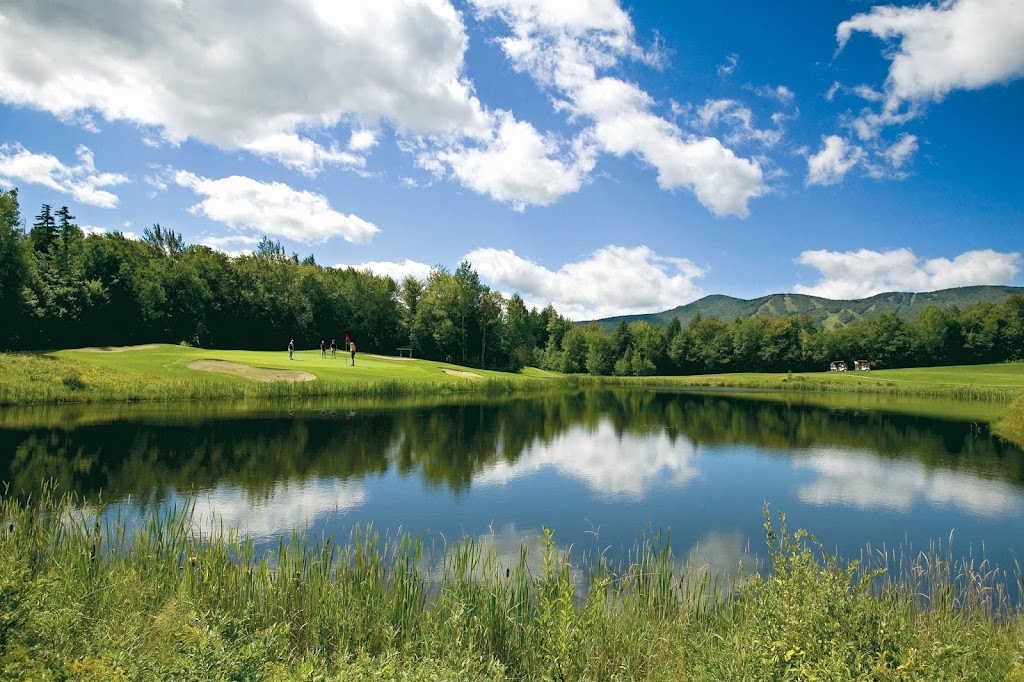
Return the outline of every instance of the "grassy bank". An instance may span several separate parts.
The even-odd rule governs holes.
[[[195,400],[218,400],[238,398],[302,398],[311,397],[509,392],[541,382],[551,375],[537,370],[516,374],[464,368],[444,363],[358,354],[355,367],[349,365],[349,357],[339,353],[336,359],[320,357],[319,351],[299,351],[290,360],[286,352],[211,350],[169,345],[157,345],[118,349],[83,349],[41,353],[0,353],[0,376],[6,378],[0,386],[0,405],[55,403]],[[200,362],[226,371],[193,369]],[[226,370],[250,370],[240,375]],[[277,374],[261,376],[260,370]]]
[[[691,387],[735,388],[815,392],[868,393],[882,393],[894,395],[930,397],[947,397],[963,400],[980,400],[1009,401],[1024,394],[1024,362],[985,365],[938,367],[884,370],[865,372],[773,373],[746,373],[668,377],[580,377],[581,383]]]
[[[1000,418],[993,423],[993,432],[1006,440],[1017,444],[1024,447],[1024,396],[1014,401]]]
[[[311,545],[298,533],[267,555],[258,556],[252,544],[227,532],[199,533],[187,512],[147,519],[138,535],[44,496],[28,506],[0,499],[0,677],[11,679],[596,680],[762,679],[981,680],[1024,679],[1024,615],[1005,599],[1006,577],[968,565],[955,566],[939,555],[873,558],[878,566],[847,565],[826,553],[804,532],[789,534],[782,519],[765,519],[771,571],[717,582],[700,567],[682,565],[659,541],[641,543],[620,567],[599,559],[574,567],[547,532],[537,547],[509,560],[498,556],[487,546],[466,540],[432,552],[410,537],[382,540],[370,531],[358,532],[340,546],[329,540]]]
[[[354,368],[345,354],[322,359],[318,350],[296,352],[293,360],[284,352],[214,350],[168,345],[156,345],[117,349],[82,349],[40,353],[0,353],[0,405],[250,398],[300,398],[324,396],[375,396],[457,393],[500,393],[553,385],[576,387],[620,385],[735,388],[844,393],[874,393],[1008,402],[1024,393],[1024,363],[832,373],[748,373],[671,377],[598,377],[582,375],[564,376],[529,368],[518,374],[462,367],[448,363],[359,354]],[[205,362],[205,372],[194,368]]]

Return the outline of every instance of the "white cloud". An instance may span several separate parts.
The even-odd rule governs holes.
[[[683,188],[693,191],[699,202],[717,215],[747,216],[749,200],[764,193],[763,174],[757,161],[739,158],[715,138],[686,135],[676,125],[652,113],[653,99],[636,85],[598,72],[615,68],[624,59],[637,59],[650,63],[657,60],[634,43],[632,22],[614,0],[583,0],[579,2],[552,3],[535,0],[471,0],[482,18],[499,17],[509,26],[511,34],[498,40],[514,67],[529,74],[542,86],[552,89],[557,99],[555,107],[577,121],[590,121],[594,126],[580,137],[588,144],[596,144],[599,150],[619,156],[634,154],[657,170],[659,186],[667,190]]]
[[[29,151],[19,144],[9,145],[0,145],[0,183],[15,184],[22,182],[39,185],[71,195],[75,199],[85,204],[106,208],[116,207],[119,201],[118,196],[101,188],[120,185],[128,182],[128,178],[122,174],[97,171],[92,152],[86,146],[79,146],[75,151],[79,163],[72,165],[66,165],[53,155],[44,153],[37,154]]]
[[[353,131],[348,144],[348,148],[355,151],[364,151],[370,149],[378,144],[377,134],[373,131],[368,129],[362,129]]]
[[[468,41],[460,15],[447,0],[400,0],[384,3],[361,0],[340,3],[327,0],[286,0],[254,6],[221,0],[199,3],[162,2],[42,3],[31,0],[13,0],[0,9],[4,38],[0,45],[0,102],[48,111],[65,120],[96,115],[108,121],[129,121],[147,128],[170,144],[192,138],[227,149],[246,149],[313,174],[324,164],[359,165],[359,157],[341,150],[335,140],[314,141],[320,132],[330,137],[339,125],[359,130],[384,119],[401,131],[469,135],[484,134],[492,125],[462,71]],[[366,138],[357,136],[354,151],[365,151]]]
[[[775,100],[781,104],[786,105],[792,104],[795,98],[795,94],[789,88],[784,85],[770,86],[755,87],[751,88],[755,94],[764,97]]]
[[[572,160],[567,162],[554,158],[560,151],[557,141],[540,135],[532,125],[514,119],[510,114],[501,113],[499,126],[494,136],[483,148],[455,149],[440,153],[436,158],[451,167],[453,173],[464,186],[503,202],[511,203],[516,210],[522,211],[528,205],[548,206],[563,196],[578,191],[595,164],[594,152],[584,144],[576,144]]]
[[[863,149],[855,145],[851,145],[844,139],[836,135],[831,135],[823,138],[823,147],[818,153],[808,157],[808,174],[806,180],[806,185],[830,185],[839,183],[852,168],[864,160],[865,156]]]
[[[823,277],[813,286],[795,285],[794,292],[841,300],[862,298],[881,293],[895,291],[923,292],[949,288],[977,285],[1011,285],[1024,264],[1021,254],[981,250],[965,252],[950,260],[945,258],[922,259],[907,248],[881,252],[864,249],[855,252],[805,251],[795,260],[798,264],[810,266],[818,270]]]
[[[891,167],[898,170],[911,158],[918,148],[917,136],[909,134],[904,134],[891,146],[882,154],[889,163]]]
[[[726,63],[722,64],[717,67],[717,72],[719,76],[724,76],[731,75],[735,70],[738,64],[738,55],[734,54],[726,55]]]
[[[663,310],[696,300],[704,293],[694,281],[706,273],[687,259],[661,257],[645,246],[633,247],[607,246],[579,261],[568,263],[553,271],[523,258],[513,252],[487,248],[476,249],[465,256],[479,274],[501,289],[519,293],[528,307],[544,307],[550,303],[563,315],[578,320]]]
[[[754,114],[749,108],[734,100],[729,99],[707,100],[704,105],[697,109],[697,125],[705,130],[713,130],[716,125],[728,126],[729,132],[724,138],[728,144],[740,144],[746,142],[755,142],[771,148],[781,140],[783,133],[782,128],[770,129],[757,129],[754,124]],[[777,124],[785,119],[785,114],[772,118]]]
[[[865,125],[864,132],[875,133],[881,125],[900,122],[903,117],[916,115],[924,103],[941,101],[949,92],[960,89],[975,90],[1024,76],[1024,7],[1019,0],[946,0],[938,4],[905,7],[879,6],[839,24],[835,33],[841,51],[855,32],[867,32],[889,43],[885,56],[891,63],[885,84],[882,110]],[[874,89],[862,86],[861,95],[875,95]],[[906,104],[907,110],[899,113]]]
[[[253,249],[261,242],[261,237],[257,235],[235,234],[223,235],[225,236],[208,235],[204,235],[199,238],[198,243],[224,253],[229,256],[234,257],[253,254]]]
[[[334,237],[341,237],[350,242],[368,243],[379,230],[376,226],[354,215],[346,215],[333,210],[325,197],[306,191],[298,191],[282,183],[263,183],[240,175],[215,180],[205,178],[186,171],[177,171],[174,175],[174,182],[205,198],[190,208],[191,213],[203,215],[237,230],[251,231],[307,243],[322,243]]]
[[[363,270],[368,271],[376,275],[390,277],[399,284],[407,277],[413,277],[424,282],[429,276],[433,268],[426,264],[406,259],[402,262],[370,261],[354,265],[338,264],[333,267],[341,269],[350,267],[356,270]]]
[[[249,140],[240,146],[257,155],[275,160],[284,165],[297,170],[307,175],[315,175],[326,165],[335,165],[359,168],[365,166],[365,160],[347,151],[340,150],[335,146],[326,148],[312,140],[301,137],[293,133],[279,132]]]

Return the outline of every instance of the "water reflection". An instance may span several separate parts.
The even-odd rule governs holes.
[[[696,453],[693,444],[670,436],[666,429],[652,430],[641,433],[623,433],[608,420],[603,420],[593,427],[575,426],[546,442],[531,444],[513,461],[498,461],[478,473],[474,480],[475,485],[502,485],[514,479],[528,477],[546,468],[584,482],[593,493],[609,500],[621,499],[642,500],[647,492],[656,486],[680,488],[700,473],[695,461]]]
[[[794,455],[794,465],[814,472],[818,478],[811,483],[799,487],[799,498],[807,503],[824,506],[843,504],[863,509],[878,508],[903,512],[911,511],[918,501],[946,507],[956,507],[973,516],[994,517],[1010,514],[1021,514],[1023,503],[1019,486],[1002,480],[993,480],[971,473],[939,468],[930,468],[920,461],[912,458],[895,461],[880,460],[874,453],[842,448],[824,448]]]
[[[670,529],[677,558],[718,568],[740,560],[749,545],[760,546],[760,512],[764,501],[790,513],[794,526],[810,527],[831,545],[856,550],[866,541],[901,540],[911,531],[926,540],[966,526],[968,539],[1014,550],[1024,514],[1024,452],[993,438],[973,423],[929,418],[910,412],[804,404],[791,400],[759,400],[736,395],[622,390],[546,394],[532,397],[431,403],[421,400],[390,406],[380,403],[218,405],[207,410],[196,406],[129,409],[0,412],[0,476],[14,494],[28,494],[50,479],[62,490],[143,511],[153,506],[193,501],[200,516],[268,540],[298,527],[320,534],[344,534],[356,523],[373,523],[377,528],[484,538],[507,550],[535,540],[544,526],[555,528],[562,547],[628,550],[641,529]]]
[[[367,501],[367,493],[360,483],[334,479],[314,478],[302,482],[283,481],[274,485],[271,490],[258,494],[251,494],[238,485],[220,486],[196,495],[194,501],[196,520],[201,528],[215,527],[218,523],[259,540],[288,534],[294,529],[303,529],[331,514],[343,513],[363,506]]]

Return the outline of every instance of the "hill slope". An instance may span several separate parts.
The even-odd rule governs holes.
[[[727,322],[739,319],[762,316],[786,316],[807,314],[818,324],[830,328],[841,327],[857,319],[868,319],[889,311],[910,320],[928,305],[947,306],[952,305],[965,306],[983,302],[997,303],[1012,295],[1024,295],[1024,287],[998,286],[971,286],[924,293],[889,292],[858,300],[835,300],[800,294],[775,294],[751,300],[745,300],[723,295],[710,295],[686,305],[655,313],[613,317],[597,320],[606,330],[610,330],[622,320],[629,322],[641,320],[665,326],[676,316],[684,326],[697,315],[707,318],[714,317]]]

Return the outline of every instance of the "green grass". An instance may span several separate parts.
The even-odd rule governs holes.
[[[993,425],[993,432],[1006,440],[1017,444],[1024,448],[1024,396],[1013,402],[1009,407]]]
[[[1024,614],[1006,598],[1015,578],[971,563],[954,563],[940,548],[923,555],[865,552],[865,563],[845,562],[827,552],[806,532],[789,533],[783,516],[765,516],[769,569],[718,580],[703,567],[680,563],[660,538],[640,539],[628,559],[616,565],[600,555],[576,564],[556,545],[557,535],[549,530],[516,557],[500,557],[485,543],[465,539],[434,547],[408,536],[382,537],[371,529],[358,530],[340,545],[332,538],[313,542],[297,532],[263,555],[246,539],[217,528],[196,528],[188,510],[147,518],[134,534],[121,519],[98,523],[96,512],[44,494],[30,503],[0,498],[0,679],[487,680],[1024,680]]]
[[[0,353],[0,375],[6,378],[0,386],[0,405],[48,403],[151,400],[205,400],[214,399],[407,394],[411,393],[508,392],[532,384],[545,385],[550,375],[537,370],[516,374],[466,368],[446,363],[358,354],[355,366],[349,366],[349,357],[339,353],[336,359],[321,358],[319,351],[298,351],[290,361],[286,352],[210,350],[170,345],[160,345],[120,351],[79,349],[42,353]],[[220,360],[266,369],[304,371],[316,376],[315,382],[258,382],[231,374],[190,369],[188,364],[197,360]],[[445,370],[472,372],[480,378],[469,378],[447,374]]]
[[[985,365],[882,370],[868,372],[746,373],[673,377],[596,377],[584,375],[562,375],[529,367],[517,374],[470,368],[439,362],[359,354],[353,368],[347,355],[339,353],[336,359],[321,358],[318,350],[296,352],[291,361],[285,351],[212,350],[170,345],[158,345],[120,351],[88,349],[66,350],[47,353],[0,353],[0,406],[88,402],[165,401],[202,401],[235,399],[343,397],[481,394],[508,394],[531,390],[617,386],[706,387],[840,394],[883,394],[913,398],[940,398],[965,404],[980,401],[1007,405],[1024,394],[1024,362]],[[195,360],[219,360],[272,370],[298,370],[313,374],[317,380],[306,382],[260,382],[220,372],[197,371],[187,366]],[[998,407],[974,405],[963,408],[976,420],[1006,422],[997,430],[1001,436],[1024,446],[1024,427],[1012,427],[1014,412],[1003,405]],[[445,371],[470,372],[480,378],[452,375]],[[956,405],[947,404],[938,409],[958,413]],[[927,406],[916,405],[912,409],[929,411]]]
[[[580,382],[631,385],[686,386],[725,388],[771,389],[798,391],[820,391],[854,393],[883,393],[912,396],[942,396],[967,400],[982,400],[1009,401],[1024,394],[1024,362],[985,365],[937,367],[887,370],[873,370],[869,372],[821,372],[745,373],[667,377],[583,377]]]

